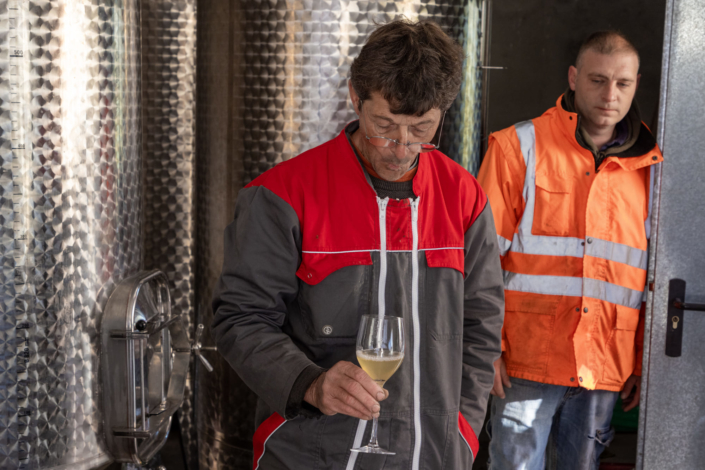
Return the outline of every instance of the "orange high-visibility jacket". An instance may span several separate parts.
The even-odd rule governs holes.
[[[492,134],[487,153],[477,178],[489,197],[498,235],[505,286],[506,309],[502,340],[503,356],[510,376],[551,384],[619,391],[631,374],[641,375],[643,340],[643,317],[640,313],[647,272],[647,247],[649,235],[654,163],[662,162],[662,155],[650,131],[642,123],[637,143],[620,155],[609,155],[595,172],[595,160],[591,151],[581,146],[576,138],[579,121],[578,115],[564,110],[560,96],[556,105],[541,116]]]

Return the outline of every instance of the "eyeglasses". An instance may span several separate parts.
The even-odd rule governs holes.
[[[438,136],[437,143],[425,142],[403,143],[397,140],[388,138],[383,136],[368,136],[369,132],[367,130],[367,119],[365,119],[365,138],[374,146],[384,148],[394,148],[399,145],[407,147],[408,150],[414,154],[422,152],[426,152],[438,149],[439,146],[445,115],[444,111],[438,130]]]

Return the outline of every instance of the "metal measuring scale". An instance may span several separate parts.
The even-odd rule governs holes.
[[[45,302],[55,293],[46,291],[38,292],[34,279],[36,261],[34,252],[31,247],[34,236],[32,232],[32,205],[30,199],[32,162],[31,153],[31,117],[29,106],[31,102],[29,48],[29,31],[27,25],[26,11],[28,1],[10,0],[7,5],[7,50],[7,74],[5,91],[10,92],[3,96],[2,155],[3,163],[2,170],[3,202],[2,206],[3,228],[2,235],[4,280],[11,283],[5,282],[2,292],[5,321],[12,321],[7,314],[14,309],[15,334],[14,387],[16,406],[16,415],[13,420],[9,415],[8,431],[3,444],[17,453],[17,460],[21,468],[26,466],[30,450],[32,411],[30,404],[30,383],[29,365],[32,360],[31,330],[33,326],[33,310],[37,301]],[[13,348],[6,343],[5,357],[9,356]],[[7,193],[11,187],[11,198]],[[12,372],[6,368],[4,374]]]
[[[0,0],[0,255],[2,262],[0,313],[0,419],[4,431],[0,431],[0,468],[44,469],[55,468],[88,469],[98,467],[112,459],[104,441],[100,363],[100,321],[109,296],[120,280],[139,271],[142,259],[141,149],[140,130],[139,8],[136,0],[93,1]]]

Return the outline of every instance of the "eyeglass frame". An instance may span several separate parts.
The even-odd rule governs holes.
[[[365,137],[370,143],[372,145],[378,148],[395,148],[399,145],[405,146],[408,150],[411,145],[430,145],[433,147],[428,149],[420,148],[420,152],[426,152],[440,149],[439,148],[442,134],[442,128],[444,123],[444,119],[447,111],[444,111],[438,128],[438,143],[434,144],[431,142],[414,142],[405,144],[395,139],[388,138],[383,136],[367,136],[368,132],[366,128],[367,124],[365,121]],[[371,138],[381,138],[396,145],[393,146],[378,146],[371,142]],[[359,105],[361,109],[363,102],[361,99]],[[368,117],[366,113],[364,117]]]

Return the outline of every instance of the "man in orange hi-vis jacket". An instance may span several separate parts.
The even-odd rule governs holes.
[[[543,470],[547,460],[548,468],[572,470],[597,469],[600,454],[612,439],[611,415],[620,391],[627,411],[639,404],[643,335],[642,297],[646,279],[654,165],[663,160],[655,139],[641,120],[633,100],[639,81],[639,56],[633,45],[620,33],[609,31],[592,34],[581,46],[574,66],[569,67],[569,88],[544,115],[492,134],[478,180],[489,196],[498,235],[505,286],[506,310],[502,338],[502,357],[497,361],[490,421],[490,469]]]

